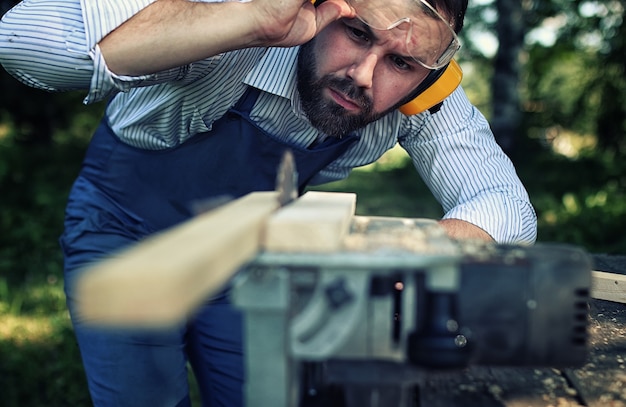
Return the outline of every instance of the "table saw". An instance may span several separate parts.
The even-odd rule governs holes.
[[[262,251],[234,278],[232,300],[245,314],[246,394],[247,406],[291,407],[296,406],[386,406],[413,407],[421,381],[433,370],[462,369],[471,365],[525,366],[578,366],[586,359],[587,316],[591,279],[591,262],[585,251],[565,245],[539,244],[531,247],[488,244],[471,241],[460,242],[449,239],[436,222],[432,220],[354,216],[338,250],[308,250],[293,242],[297,250],[282,250],[280,246]]]

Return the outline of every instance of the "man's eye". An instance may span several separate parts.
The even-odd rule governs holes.
[[[355,39],[361,41],[369,42],[370,38],[368,34],[364,31],[354,27],[346,25],[346,28],[350,36]]]
[[[412,66],[408,63],[407,62],[405,58],[398,56],[390,56],[390,58],[394,66],[395,66],[399,69],[403,70],[407,70],[411,69]]]

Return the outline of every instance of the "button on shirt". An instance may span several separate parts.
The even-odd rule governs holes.
[[[112,129],[123,141],[142,149],[165,149],[183,143],[196,134],[210,130],[213,122],[221,117],[242,95],[248,85],[263,90],[251,114],[252,119],[262,128],[276,137],[299,146],[307,146],[324,139],[325,135],[311,126],[302,110],[296,86],[296,63],[298,48],[252,48],[230,52],[167,71],[138,77],[119,76],[109,71],[97,45],[100,39],[155,0],[25,0],[5,15],[0,26],[0,61],[7,71],[25,84],[50,91],[88,89],[85,104],[111,98],[106,110]],[[460,86],[446,99],[439,113],[408,116],[394,112],[358,131],[361,138],[346,153],[323,170],[313,181],[318,184],[345,178],[353,168],[372,163],[398,143],[408,152],[416,169],[444,209],[444,217],[466,220],[484,229],[499,243],[532,243],[536,238],[536,215],[511,162],[498,146],[483,115],[469,101]]]

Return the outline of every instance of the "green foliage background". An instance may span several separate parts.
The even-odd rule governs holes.
[[[53,95],[27,88],[2,72],[0,76],[0,275],[0,395],[4,406],[90,406],[78,351],[65,306],[60,253],[57,240],[61,232],[65,200],[91,134],[102,112],[103,104],[87,107],[81,104],[82,94],[74,93]],[[614,39],[624,38],[624,23],[603,37],[614,42],[610,47],[597,50],[582,49],[564,41],[550,47],[529,44],[524,77],[520,86],[524,102],[523,136],[511,156],[529,192],[539,218],[539,242],[555,241],[581,246],[593,253],[626,254],[626,165],[622,159],[626,146],[624,44]],[[442,212],[404,154],[394,150],[377,163],[356,171],[346,180],[324,186],[319,189],[357,192],[357,214],[438,218]],[[466,69],[465,88],[473,101],[489,116],[491,101],[489,95],[490,60],[468,46],[466,57],[472,59],[471,69]],[[575,154],[564,155],[555,152],[555,141],[568,137],[580,145]],[[534,13],[553,14],[576,2],[529,2],[541,5]],[[577,32],[595,30],[594,21],[579,19],[562,35],[574,38]],[[488,29],[488,17],[474,22]]]

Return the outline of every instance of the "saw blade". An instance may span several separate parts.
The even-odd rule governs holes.
[[[281,206],[283,206],[295,200],[298,196],[298,175],[295,160],[291,150],[287,149],[283,154],[281,161],[278,168],[276,179],[276,190],[278,193],[278,199]]]

